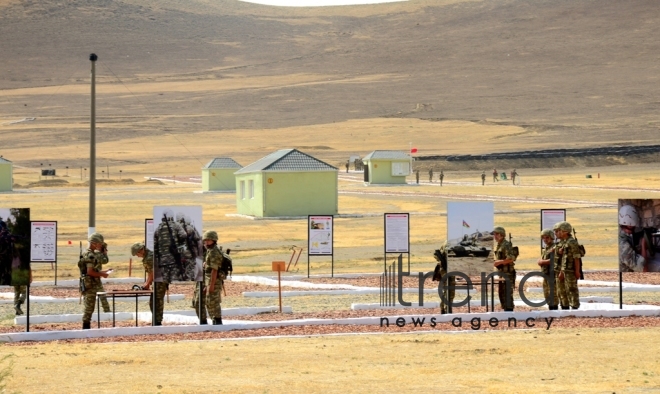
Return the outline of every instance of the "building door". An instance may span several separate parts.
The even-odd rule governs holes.
[[[369,165],[365,165],[364,168],[364,182],[369,182]]]

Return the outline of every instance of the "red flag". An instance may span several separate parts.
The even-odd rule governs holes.
[[[417,153],[418,149],[416,148],[411,148],[411,153]]]

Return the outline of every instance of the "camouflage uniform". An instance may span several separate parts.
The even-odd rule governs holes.
[[[555,289],[553,298],[551,298],[551,283],[544,278],[543,283],[543,288],[544,298],[548,301],[548,305],[550,309],[556,309],[558,302],[558,298],[556,289]],[[554,244],[548,245],[542,251],[541,260],[551,260],[550,264],[555,264],[556,259],[553,258]],[[546,275],[550,275],[550,265],[541,266],[541,271]],[[555,269],[555,267],[552,268]]]
[[[511,264],[495,267],[495,270],[503,275],[498,282],[498,294],[501,305],[503,309],[512,311],[514,307],[513,296],[513,292],[515,287],[516,277],[516,273],[513,262]],[[510,259],[515,261],[516,257],[513,251],[512,244],[505,239],[498,243],[494,252],[495,260],[503,260]],[[511,291],[507,295],[506,286],[506,282],[505,278],[509,278],[511,285]]]
[[[574,261],[581,258],[581,254],[578,243],[570,234],[567,239],[562,241],[561,247],[563,250],[561,257],[560,269],[564,274],[564,280],[563,282],[564,290],[568,298],[569,305],[574,309],[578,309],[580,305],[577,278],[579,276],[579,272],[575,272],[575,266]]]
[[[449,301],[449,303],[452,303],[455,297],[455,293],[456,279],[453,275],[449,279],[449,283],[445,282],[443,290],[443,297]],[[448,314],[448,307],[445,303],[441,298],[440,304],[441,314]],[[440,275],[444,278],[447,272],[444,268],[440,268]]]
[[[21,309],[20,308],[22,304],[26,301],[27,293],[27,287],[26,285],[22,285],[20,286],[13,286],[14,290],[14,308],[15,306],[16,315],[22,315],[23,313]]]
[[[442,186],[444,178],[444,174],[442,170],[441,171],[439,177],[440,182],[441,186]]]
[[[83,277],[86,290],[83,294],[84,300],[83,316],[82,321],[85,323],[89,324],[94,311],[97,293],[103,291],[103,288],[101,284],[101,278],[88,276]],[[95,267],[99,267],[108,262],[107,256],[99,251],[88,249],[83,255],[82,262],[86,267],[87,269],[91,268],[96,271],[100,271]]]
[[[190,255],[186,245],[186,233],[178,223],[171,220],[166,224],[163,220],[159,225],[154,233],[154,247],[156,270],[159,275],[155,275],[154,279],[162,279],[162,282],[170,283],[179,280],[194,280],[194,263],[190,268],[188,262]],[[173,241],[175,247],[181,256],[181,265],[179,266],[176,261],[170,250],[170,246]],[[168,224],[170,229],[168,231]]]
[[[482,186],[486,184],[485,183],[486,175],[484,171],[481,176],[482,182]]]
[[[185,254],[186,258],[186,262],[183,263],[186,268],[186,275],[189,280],[196,280],[195,271],[197,258],[202,259],[204,251],[201,236],[195,227],[191,224],[189,219],[180,218],[182,219],[178,222],[186,234],[186,248],[187,250]]]
[[[164,304],[164,300],[166,292],[168,287],[168,283],[162,282],[153,282],[154,290],[156,294],[156,302],[155,323],[160,324],[163,318]],[[152,274],[153,270],[153,252],[145,248],[145,254],[142,260],[143,267],[148,274]],[[151,312],[154,313],[153,308],[153,293],[149,300],[149,307]]]
[[[620,230],[619,233],[619,261],[620,271],[625,272],[643,272],[646,261],[644,257],[636,251],[632,240],[632,236],[627,235],[626,233]]]
[[[565,284],[565,279],[560,279],[561,265],[562,258],[557,256],[556,256],[554,261],[555,283],[555,292],[560,304],[562,309],[569,309],[569,302]],[[555,245],[555,249],[556,251],[563,248],[563,241],[559,240]]]
[[[111,311],[108,300],[106,295],[102,295],[98,297],[100,298],[99,299],[104,312],[108,313]],[[99,272],[104,269],[103,268],[102,266],[108,262],[107,257],[106,255],[106,259],[103,261],[97,261],[94,268],[98,272]],[[100,278],[98,278],[98,280],[100,288],[99,292],[105,292],[102,282]]]
[[[204,261],[204,284],[205,290],[202,295],[206,297],[204,300],[206,308],[202,308],[201,314],[199,310],[199,288],[200,284],[198,283],[193,301],[193,304],[201,321],[204,322],[206,319],[206,309],[211,319],[221,319],[221,294],[223,285],[224,275],[220,270],[222,262],[222,251],[215,245],[206,251]],[[217,270],[217,277],[213,292],[208,291],[211,283],[211,276],[213,268]]]

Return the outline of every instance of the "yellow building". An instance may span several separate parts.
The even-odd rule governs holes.
[[[237,189],[236,198],[237,210],[239,214],[261,217],[306,216],[311,214],[326,215],[334,215],[338,213],[338,169],[311,156],[294,149],[284,149],[275,152],[235,172]]]
[[[403,151],[377,150],[370,153],[363,158],[364,166],[364,182],[370,184],[406,184],[406,178],[411,172],[411,156]]]
[[[0,192],[5,192],[13,190],[13,166],[12,162],[4,158],[0,157]]]
[[[232,159],[225,157],[212,159],[206,166],[202,168],[202,191],[205,192],[228,191],[235,191],[236,189],[235,175],[233,174],[239,169],[243,167]]]

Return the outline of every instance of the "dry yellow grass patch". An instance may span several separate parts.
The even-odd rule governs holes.
[[[650,392],[660,387],[660,361],[647,350],[660,347],[660,331],[656,328],[644,329],[576,329],[490,332],[455,334],[440,333],[428,334],[381,335],[188,342],[92,344],[49,344],[5,347],[4,353],[14,353],[15,368],[8,389],[34,393],[48,386],[50,392],[80,392],[90,390],[99,393],[130,392],[192,393],[205,392],[260,393],[428,392],[438,390],[453,392],[477,391],[491,393],[565,392]]]

